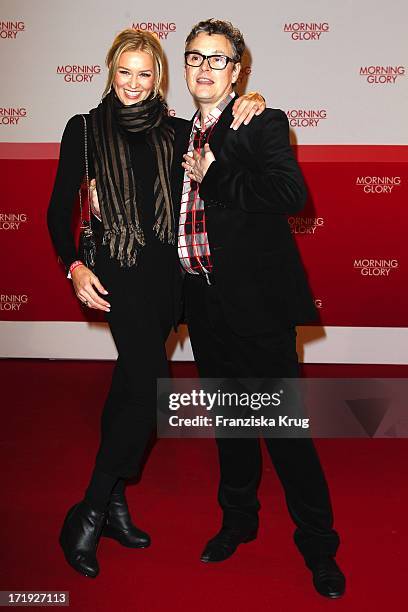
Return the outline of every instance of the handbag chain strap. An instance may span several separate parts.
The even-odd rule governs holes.
[[[87,188],[88,208],[88,216],[89,222],[86,222],[83,217],[83,212],[82,191],[80,186],[79,190],[80,218],[80,226],[82,229],[91,226],[91,197],[89,176],[88,157],[88,149],[87,126],[86,117],[82,114],[81,115],[83,119],[84,127],[84,144],[85,166],[85,175]]]

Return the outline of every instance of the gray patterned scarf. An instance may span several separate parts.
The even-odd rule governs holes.
[[[147,141],[156,153],[158,172],[154,185],[154,195],[155,217],[153,231],[160,241],[174,244],[174,216],[170,182],[170,176],[173,153],[174,129],[163,120],[166,115],[166,107],[163,101],[157,97],[128,106],[122,105],[113,89],[102,101],[97,108],[90,110],[92,128],[91,133],[93,155],[100,207],[104,231],[102,244],[109,244],[111,257],[119,260],[121,266],[129,267],[136,263],[138,251],[145,245],[145,237],[140,223],[135,180],[132,166],[130,149],[125,133],[147,131]]]

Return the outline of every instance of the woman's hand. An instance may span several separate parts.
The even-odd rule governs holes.
[[[181,165],[187,170],[187,174],[190,179],[196,181],[197,183],[201,183],[209,167],[214,160],[215,162],[215,157],[210,148],[209,144],[204,144],[204,154],[202,157],[199,152],[195,150],[187,154],[183,155],[184,161]]]
[[[230,127],[236,130],[241,124],[248,125],[254,115],[259,115],[266,109],[266,103],[264,98],[257,92],[250,92],[238,98],[235,102],[232,110],[234,117],[234,119]]]
[[[78,298],[82,303],[90,308],[102,310],[106,312],[110,312],[110,304],[99,296],[94,287],[96,288],[99,293],[106,295],[108,293],[102,285],[96,275],[88,268],[84,265],[79,265],[72,271],[71,275],[75,293]]]

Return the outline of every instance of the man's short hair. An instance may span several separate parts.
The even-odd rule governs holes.
[[[228,21],[219,20],[212,18],[198,23],[193,27],[186,39],[185,45],[187,46],[198,34],[205,33],[210,35],[215,34],[223,35],[230,41],[233,51],[234,57],[232,58],[236,62],[240,62],[245,49],[245,42],[242,33]]]

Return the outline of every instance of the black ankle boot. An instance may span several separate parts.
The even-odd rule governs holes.
[[[97,576],[99,572],[99,566],[96,557],[96,552],[102,529],[106,519],[106,513],[102,513],[95,510],[85,501],[81,502],[73,506],[68,512],[62,528],[59,541],[67,561],[75,570],[84,575],[93,578]]]
[[[107,511],[106,522],[103,528],[102,535],[116,540],[124,546],[132,548],[145,548],[149,546],[151,542],[149,535],[133,525],[130,515],[126,499],[123,493],[113,493]]]

